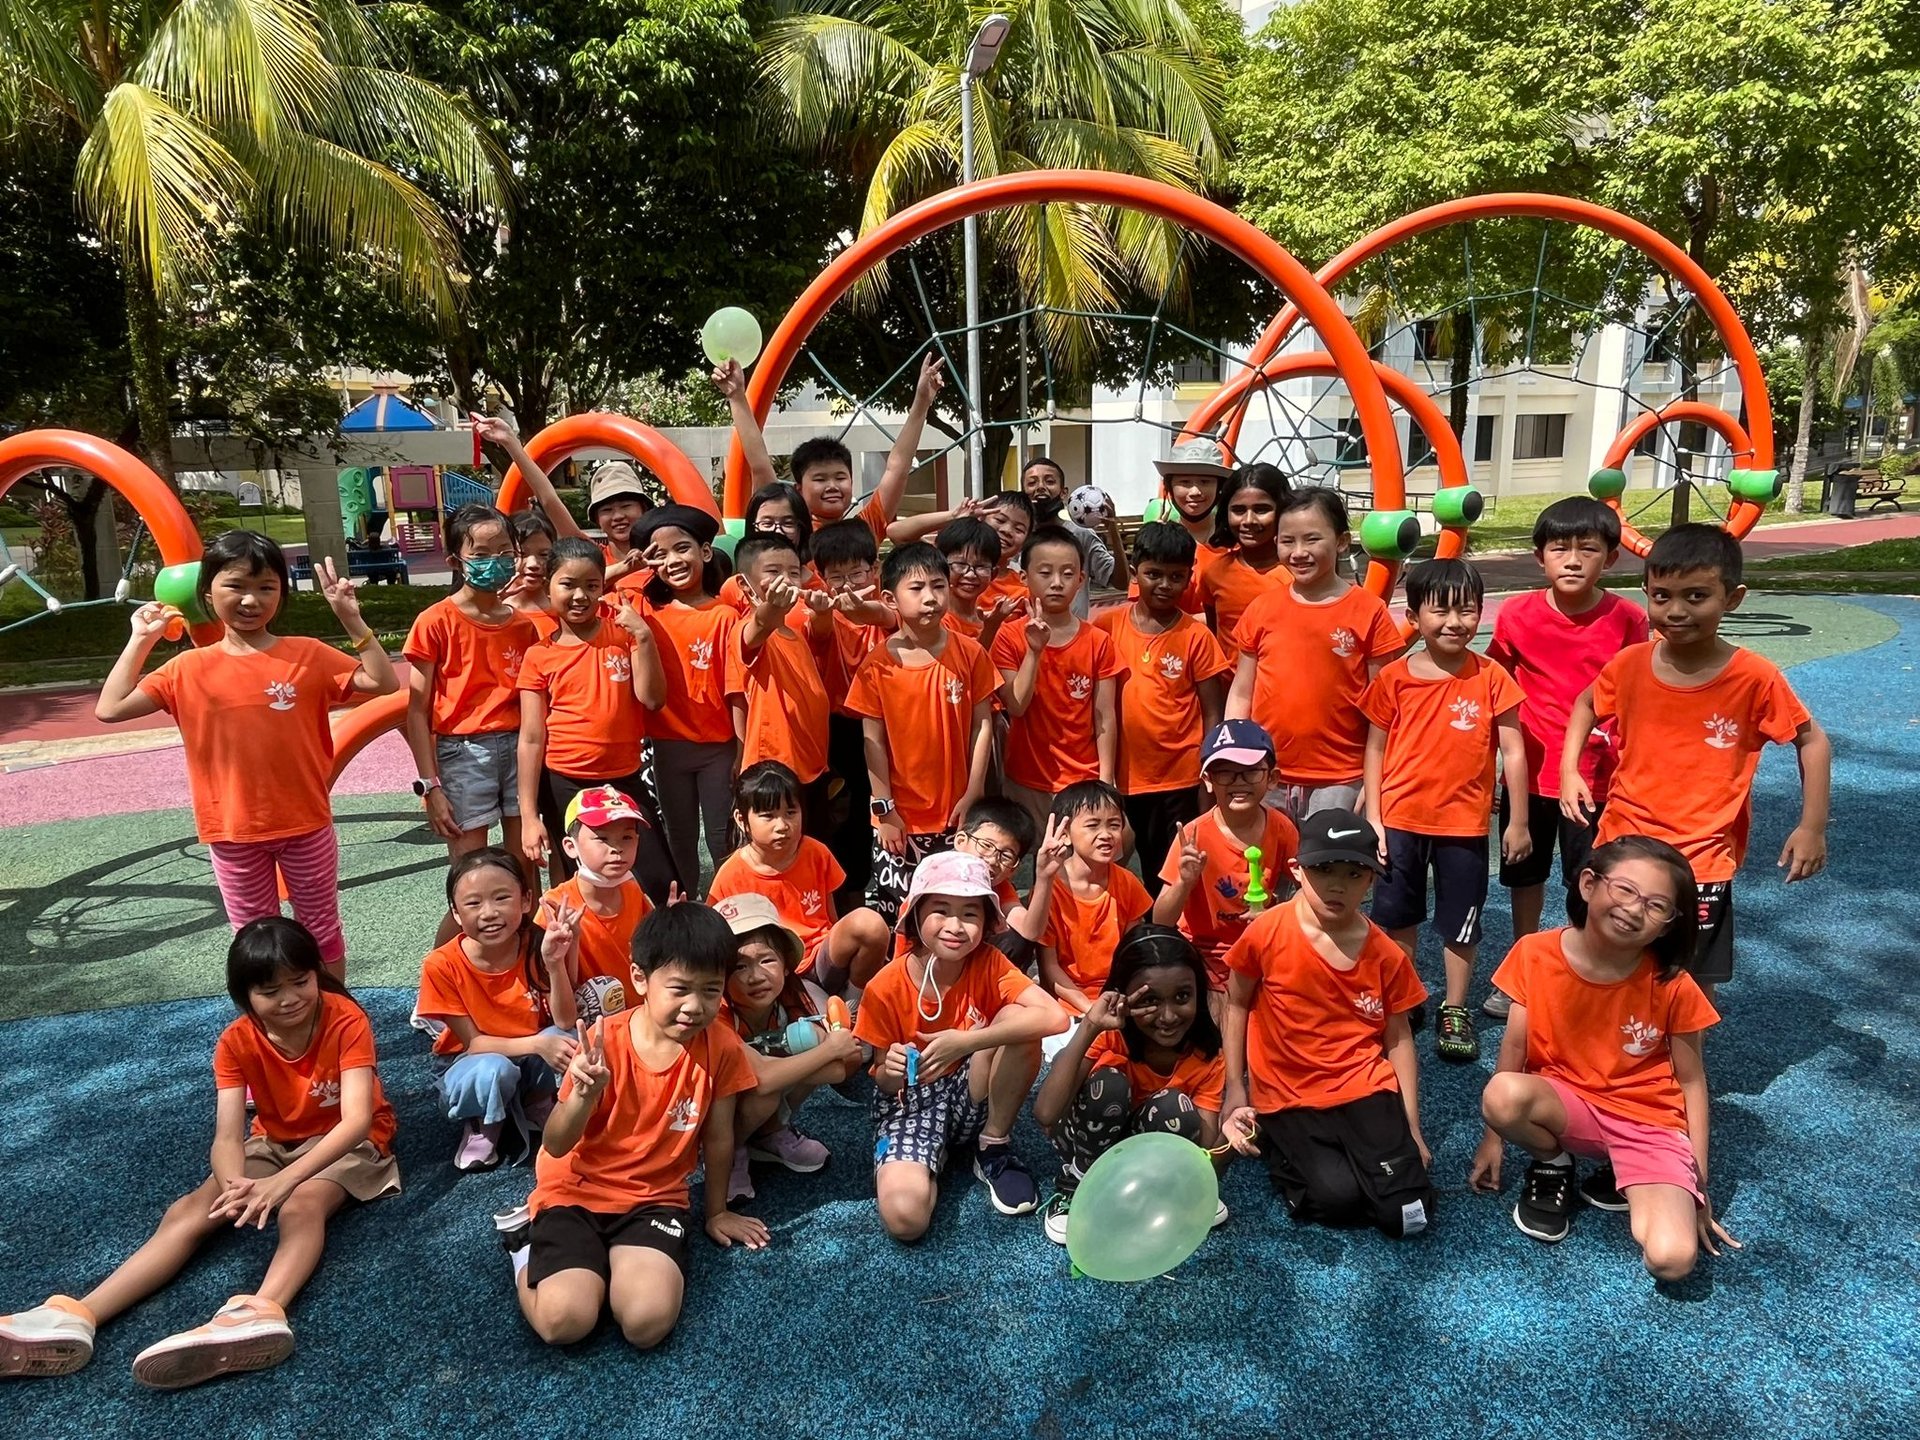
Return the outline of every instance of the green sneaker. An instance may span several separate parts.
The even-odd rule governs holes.
[[[1457,1062],[1472,1062],[1480,1057],[1480,1046],[1471,1013],[1464,1005],[1443,1005],[1439,1007],[1436,1030],[1436,1051],[1442,1059]]]
[[[1055,1244],[1066,1245],[1068,1221],[1073,1192],[1056,1190],[1045,1208],[1043,1220],[1043,1228],[1047,1239]]]

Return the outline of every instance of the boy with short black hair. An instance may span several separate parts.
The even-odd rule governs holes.
[[[1209,631],[1182,608],[1195,563],[1196,543],[1180,525],[1159,522],[1142,525],[1135,540],[1132,571],[1138,595],[1131,603],[1106,609],[1093,623],[1112,638],[1120,671],[1117,683],[1119,739],[1116,778],[1137,852],[1143,856],[1148,894],[1158,897],[1163,883],[1157,865],[1181,830],[1200,815],[1200,746],[1203,735],[1217,725],[1223,713],[1227,687],[1235,665]]]
[[[1732,882],[1746,854],[1752,784],[1765,743],[1792,743],[1798,751],[1802,791],[1802,811],[1777,860],[1788,884],[1809,878],[1825,867],[1831,783],[1831,743],[1778,668],[1767,660],[1720,637],[1721,622],[1746,598],[1740,542],[1717,525],[1675,526],[1656,540],[1646,560],[1647,609],[1657,639],[1619,652],[1574,704],[1560,761],[1561,807],[1569,820],[1588,820],[1598,807],[1579,766],[1589,736],[1597,722],[1612,721],[1619,760],[1606,806],[1598,812],[1596,846],[1629,833],[1664,840],[1685,854],[1699,885],[1700,936],[1690,972],[1707,992],[1733,976]]]
[[[1105,987],[1120,936],[1151,911],[1152,900],[1139,878],[1121,862],[1126,824],[1123,798],[1113,786],[1099,781],[1083,781],[1064,788],[1054,800],[1050,818],[1054,828],[1065,831],[1071,846],[1051,899],[1051,912],[1040,940],[1039,971],[1042,986],[1078,1016]]]
[[[1047,927],[1053,889],[1071,843],[1063,828],[1051,819],[1036,851],[1036,831],[1030,814],[1023,806],[1006,798],[989,796],[976,801],[967,811],[954,838],[954,849],[980,858],[987,865],[1004,918],[1004,928],[989,936],[989,941],[1022,970],[1035,969],[1039,943]],[[1024,905],[1012,879],[1022,860],[1031,851],[1034,856],[1034,882]]]
[[[883,563],[880,582],[883,599],[897,617],[899,630],[873,650],[854,677],[846,701],[848,711],[862,717],[872,828],[872,873],[867,904],[892,926],[916,864],[929,855],[948,848],[964,814],[985,792],[991,752],[990,709],[1001,678],[979,644],[946,628],[947,562],[933,546],[918,542],[895,547]]]
[[[1563,887],[1571,894],[1593,837],[1593,822],[1568,819],[1560,810],[1560,757],[1572,705],[1614,655],[1649,638],[1644,610],[1599,586],[1606,571],[1618,558],[1620,520],[1613,508],[1591,497],[1573,496],[1556,501],[1541,512],[1532,534],[1534,554],[1545,575],[1545,587],[1505,601],[1496,615],[1487,657],[1510,672],[1524,693],[1518,720],[1527,755],[1526,821],[1532,848],[1523,860],[1501,863],[1499,880],[1510,892],[1515,939],[1539,929],[1544,892],[1558,846]],[[1611,760],[1605,734],[1596,734],[1583,750],[1579,767],[1599,807],[1604,805]],[[1519,798],[1501,788],[1498,814],[1503,830],[1519,808]],[[1505,1018],[1510,1001],[1495,989],[1482,1006],[1489,1015]]]
[[[547,1344],[573,1344],[590,1334],[609,1300],[627,1342],[643,1350],[660,1344],[678,1322],[686,1287],[691,1212],[688,1177],[701,1160],[711,1178],[729,1173],[733,1162],[735,1097],[755,1087],[754,1072],[731,1026],[714,1026],[736,947],[727,922],[707,906],[683,903],[652,912],[634,935],[631,973],[634,1007],[608,1016],[583,1034],[544,1132],[527,1227],[512,1250],[519,1304],[530,1325]],[[764,1248],[770,1238],[763,1222],[728,1210],[724,1184],[704,1186],[704,1229],[716,1245]]]
[[[742,770],[762,760],[778,760],[794,771],[802,785],[808,828],[820,835],[831,831],[826,772],[830,702],[809,638],[790,624],[791,612],[802,603],[816,615],[834,607],[829,592],[807,588],[804,563],[795,544],[779,532],[761,531],[741,539],[735,551],[736,566],[753,608],[737,629],[727,658],[725,688],[731,705]]]
[[[1478,570],[1462,560],[1434,560],[1412,567],[1406,578],[1407,613],[1418,629],[1422,645],[1384,666],[1361,697],[1360,707],[1370,723],[1364,774],[1367,818],[1378,831],[1385,877],[1374,897],[1372,917],[1413,958],[1420,924],[1427,919],[1427,875],[1434,875],[1433,925],[1443,940],[1446,986],[1436,1028],[1440,1058],[1456,1061],[1477,1059],[1480,1047],[1467,1003],[1488,883],[1488,820],[1493,811],[1492,761],[1498,756],[1507,784],[1518,793],[1526,786],[1526,757],[1517,717],[1522,692],[1504,669],[1468,648],[1478,632],[1484,589]],[[1530,844],[1525,815],[1514,815],[1503,830],[1502,857],[1509,863],[1523,858]]]
[[[937,351],[929,349],[918,372],[913,398],[887,457],[886,466],[878,486],[865,502],[855,509],[853,457],[846,444],[832,436],[818,436],[800,443],[789,456],[789,470],[816,528],[853,517],[866,526],[877,542],[886,539],[916,464],[918,447],[932,404],[944,386],[944,361]],[[744,420],[736,407],[735,425],[745,438],[751,419],[750,411]],[[754,474],[755,485],[769,483],[776,478],[769,467],[767,475]],[[757,439],[758,425],[752,427]]]
[[[986,598],[1004,553],[998,533],[984,520],[964,514],[941,525],[932,542],[949,563],[948,611],[943,623],[950,629],[971,638],[989,651],[1004,622],[1018,610],[1020,601],[1011,595]]]

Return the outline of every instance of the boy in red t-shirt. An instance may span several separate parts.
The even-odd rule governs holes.
[[[1541,512],[1533,531],[1533,549],[1547,582],[1544,588],[1507,600],[1496,613],[1487,658],[1509,671],[1524,692],[1519,718],[1528,764],[1526,819],[1532,847],[1521,861],[1501,863],[1499,882],[1509,890],[1515,938],[1537,931],[1557,843],[1564,888],[1571,893],[1593,836],[1593,822],[1569,820],[1560,811],[1559,760],[1572,704],[1616,653],[1649,637],[1644,610],[1599,585],[1618,554],[1621,521],[1612,507],[1586,496],[1560,499]],[[1605,805],[1605,772],[1611,768],[1605,733],[1596,732],[1583,752],[1580,766],[1598,805]],[[1498,800],[1500,825],[1504,830],[1519,802],[1503,786]],[[1507,1015],[1508,998],[1495,989],[1482,1006],[1497,1019]]]
[[[520,1307],[535,1332],[549,1344],[571,1344],[590,1334],[609,1300],[626,1341],[643,1350],[663,1342],[677,1322],[684,1299],[692,1218],[688,1178],[698,1162],[713,1180],[704,1187],[704,1229],[717,1245],[765,1248],[770,1238],[762,1221],[730,1212],[719,1176],[730,1173],[734,1154],[736,1097],[755,1088],[754,1072],[733,1027],[715,1024],[736,946],[727,922],[707,906],[684,902],[651,913],[635,935],[631,973],[636,1007],[605,1018],[582,1036],[543,1134],[528,1225],[507,1237]]]
[[[1108,608],[1092,622],[1112,639],[1119,668],[1117,785],[1123,796],[1134,847],[1143,857],[1148,894],[1158,896],[1162,882],[1154,867],[1182,827],[1199,816],[1200,740],[1221,718],[1233,665],[1211,633],[1181,607],[1190,585],[1196,548],[1191,536],[1177,524],[1152,523],[1141,526],[1132,554],[1137,597],[1131,604]]]
[[[1751,787],[1765,743],[1792,743],[1799,752],[1803,808],[1777,860],[1788,884],[1809,878],[1825,867],[1831,784],[1831,744],[1777,666],[1719,637],[1720,623],[1745,598],[1740,543],[1718,526],[1695,524],[1668,530],[1647,555],[1645,584],[1655,641],[1619,653],[1575,704],[1560,762],[1562,811],[1571,819],[1589,819],[1598,808],[1578,765],[1596,722],[1613,722],[1619,761],[1607,805],[1599,813],[1595,844],[1633,833],[1667,841],[1685,855],[1699,884],[1700,939],[1689,970],[1708,993],[1733,974],[1732,881],[1744,858],[1750,823]]]
[[[1223,1133],[1240,1153],[1264,1156],[1272,1182],[1296,1218],[1332,1225],[1373,1225],[1393,1239],[1424,1230],[1432,1218],[1431,1158],[1419,1128],[1418,1063],[1408,1015],[1427,995],[1407,956],[1359,910],[1380,867],[1378,837],[1360,816],[1343,809],[1322,809],[1304,818],[1293,874],[1301,889],[1292,900],[1260,916],[1225,957],[1231,975],[1223,1033],[1226,1076],[1221,1108]]]
[[[1375,896],[1372,915],[1413,958],[1420,924],[1427,919],[1427,875],[1434,875],[1433,926],[1443,941],[1446,985],[1436,1029],[1439,1056],[1459,1062],[1478,1058],[1479,1044],[1467,1003],[1488,885],[1488,820],[1494,808],[1492,768],[1496,755],[1510,787],[1525,784],[1525,752],[1518,725],[1519,688],[1502,668],[1471,652],[1484,598],[1479,571],[1462,560],[1432,560],[1414,568],[1406,578],[1407,607],[1424,644],[1383,668],[1360,699],[1371,727],[1364,759],[1367,818],[1380,832],[1385,877]],[[1508,862],[1524,857],[1530,842],[1524,816],[1513,816],[1502,834],[1502,855]]]

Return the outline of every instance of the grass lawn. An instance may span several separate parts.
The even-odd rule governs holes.
[[[1756,562],[1747,567],[1747,580],[1755,588],[1775,592],[1786,591],[1869,594],[1920,594],[1920,539],[1894,539],[1874,542],[1849,549]]]
[[[1483,517],[1469,530],[1471,551],[1484,552],[1530,549],[1532,529],[1542,509],[1566,496],[1548,493],[1488,498]],[[1645,519],[1653,530],[1664,529],[1670,513],[1671,490],[1629,489],[1621,498],[1622,511],[1630,520]],[[1764,511],[1759,524],[1764,525],[1801,521],[1814,517],[1810,513],[1790,514],[1777,504]],[[1695,520],[1713,520],[1720,517],[1709,512],[1696,494],[1691,513]],[[1724,499],[1724,494],[1715,496],[1716,506]]]

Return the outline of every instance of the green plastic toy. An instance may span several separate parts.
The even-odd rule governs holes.
[[[1365,515],[1361,527],[1361,541],[1368,554],[1377,559],[1391,561],[1403,559],[1412,554],[1420,541],[1420,527],[1417,517],[1407,510],[1376,510]]]
[[[1729,472],[1727,479],[1728,489],[1738,498],[1763,506],[1770,504],[1779,495],[1781,488],[1779,472],[1775,470],[1754,471],[1735,469]]]
[[[1249,865],[1249,879],[1245,898],[1249,916],[1263,913],[1271,898],[1264,882],[1262,850],[1257,846],[1249,846],[1244,853]]]
[[[1483,494],[1472,485],[1444,487],[1434,494],[1431,508],[1435,517],[1443,526],[1470,526],[1480,518],[1484,511],[1485,502]]]
[[[201,568],[198,560],[166,567],[156,574],[154,582],[154,594],[157,601],[178,611],[192,624],[206,624],[210,618],[201,606],[197,592]]]
[[[1603,468],[1594,472],[1590,477],[1588,486],[1591,496],[1602,501],[1617,499],[1625,492],[1627,482],[1624,471],[1616,468]]]

